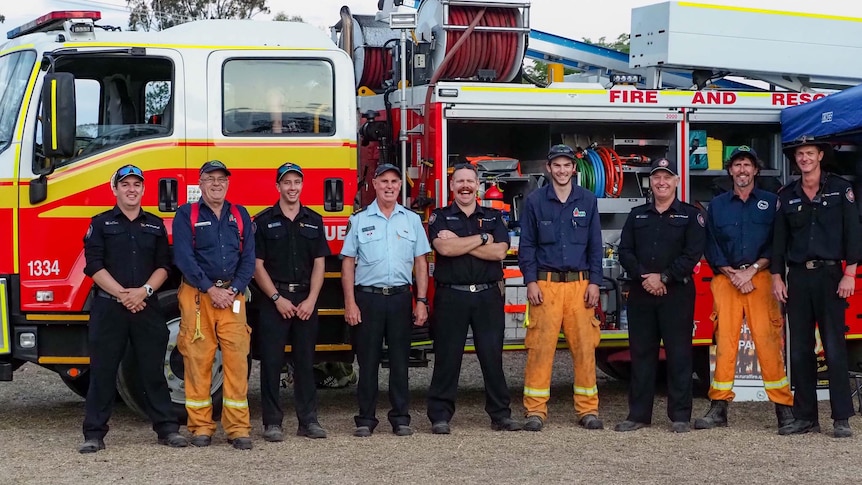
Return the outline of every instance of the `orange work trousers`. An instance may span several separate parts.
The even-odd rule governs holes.
[[[589,280],[568,282],[555,282],[537,281],[543,296],[542,305],[530,305],[525,345],[527,352],[524,391],[525,416],[539,416],[543,421],[547,419],[547,402],[549,398],[553,362],[561,328],[564,334],[572,356],[574,371],[574,408],[579,419],[588,414],[598,415],[598,394],[596,382],[595,350],[600,341],[600,322],[595,317],[595,309],[585,307],[584,299]]]
[[[221,348],[224,374],[222,424],[229,439],[249,436],[251,427],[247,396],[248,388],[248,357],[250,350],[250,328],[247,324],[244,294],[236,296],[241,305],[239,313],[234,313],[233,308],[216,309],[208,295],[183,282],[178,291],[181,320],[178,338],[178,347],[184,359],[186,403],[188,417],[187,426],[190,432],[196,435],[202,434],[212,436],[217,429],[212,417],[211,382],[216,349]],[[197,308],[200,312],[200,333],[196,336]]]
[[[736,371],[741,329],[744,316],[747,321],[754,343],[756,355],[759,362],[765,390],[770,400],[775,403],[790,406],[794,403],[785,369],[782,351],[784,343],[783,320],[779,306],[771,291],[772,285],[771,276],[767,270],[756,273],[752,280],[755,289],[747,294],[743,294],[734,286],[729,278],[722,274],[716,275],[711,282],[711,289],[714,299],[714,319],[716,323],[716,367],[713,379],[708,395],[711,400],[721,400],[732,401],[736,394],[732,391]]]

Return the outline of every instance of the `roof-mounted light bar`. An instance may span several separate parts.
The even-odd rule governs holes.
[[[7,38],[12,39],[35,32],[45,32],[55,30],[63,30],[64,22],[76,20],[91,21],[82,23],[92,26],[92,23],[101,19],[101,13],[98,11],[53,11],[36,19],[36,20],[29,22],[7,32]],[[91,28],[88,32],[92,32]]]

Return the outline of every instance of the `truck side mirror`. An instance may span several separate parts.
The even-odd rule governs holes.
[[[68,158],[74,155],[76,128],[75,78],[71,73],[55,72],[46,74],[42,90],[42,109],[43,149],[45,157],[51,159],[57,158],[62,159]],[[50,164],[49,173],[53,168],[53,164]]]

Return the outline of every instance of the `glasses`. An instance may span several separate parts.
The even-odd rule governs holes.
[[[212,183],[225,184],[229,181],[227,177],[206,177],[200,179],[201,182],[210,184]]]
[[[463,169],[468,169],[474,172],[474,173],[478,173],[477,167],[474,165],[470,163],[458,163],[453,166],[453,171],[455,171]]]
[[[117,172],[116,176],[119,178],[124,177],[128,175],[135,175],[143,178],[142,170],[135,166],[131,165],[127,165],[120,168]]]

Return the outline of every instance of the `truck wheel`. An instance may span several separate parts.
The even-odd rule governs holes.
[[[68,388],[81,397],[86,398],[89,386],[89,371],[85,371],[75,378],[65,375],[65,373],[58,373],[62,381]]]
[[[178,349],[177,343],[180,321],[180,316],[176,289],[157,294],[166,319],[166,324],[169,330],[169,337],[164,359],[164,373],[175,412],[180,422],[184,424],[188,418],[185,407],[184,368],[183,358]],[[131,348],[129,348],[120,366],[118,374],[117,388],[120,395],[128,407],[140,415],[146,417],[146,404],[143,387],[139,382],[137,360]],[[213,405],[213,420],[220,419],[222,408],[222,388],[224,380],[221,351],[217,349],[212,372],[212,381],[210,393]]]

